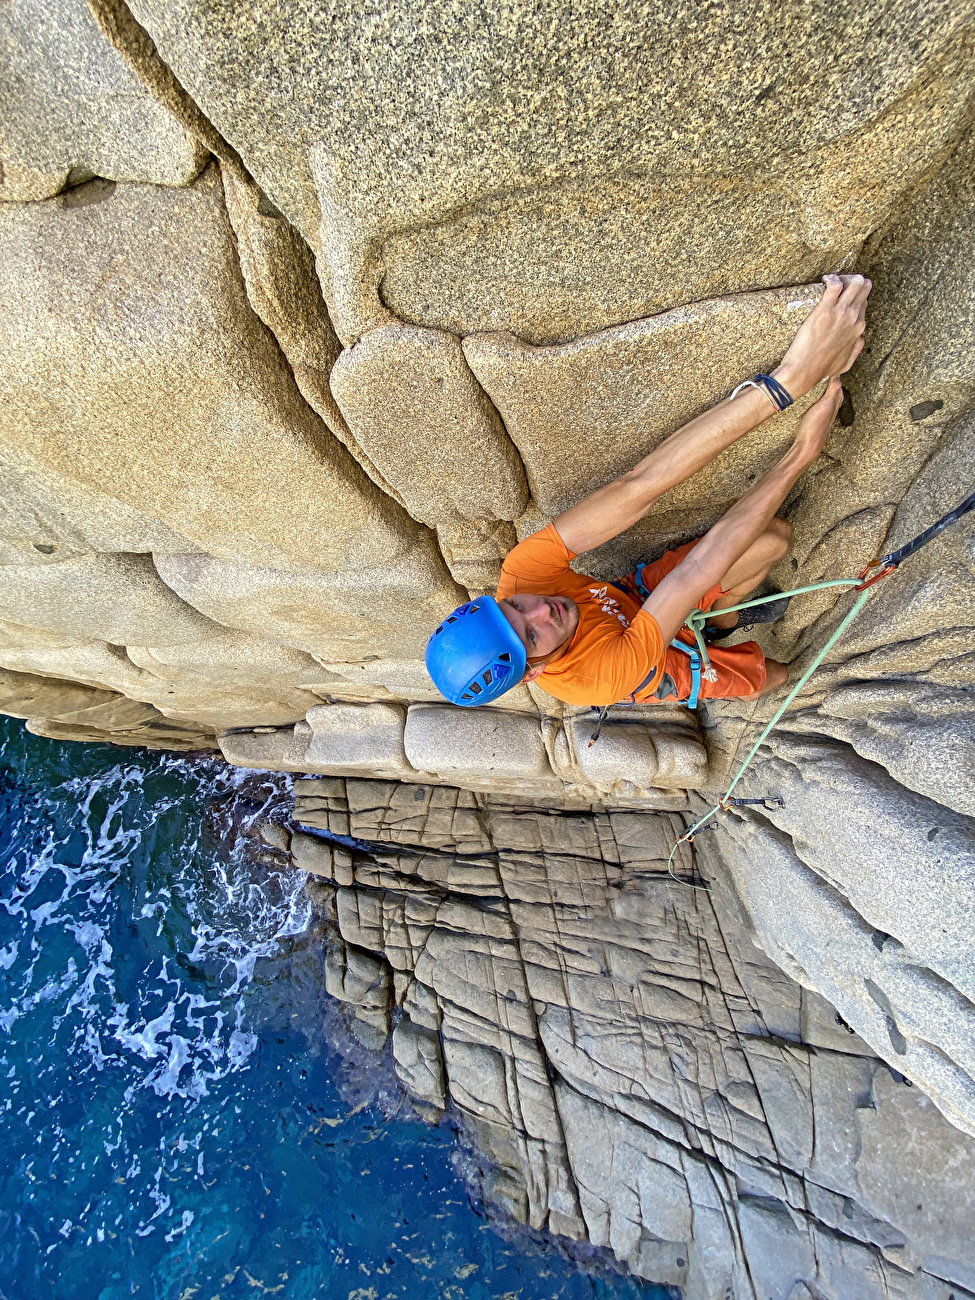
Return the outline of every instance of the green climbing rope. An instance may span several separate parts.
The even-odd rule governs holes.
[[[729,607],[720,609],[721,614],[731,613],[781,599],[784,595],[790,599],[794,596],[831,587],[859,585],[861,580],[858,578],[831,580],[795,589],[784,593],[778,592]],[[714,611],[706,612],[695,608],[686,620],[686,626],[694,633],[702,664],[702,672],[706,677],[710,669],[710,661],[706,642],[702,633],[708,619],[713,616]]]
[[[667,869],[673,879],[686,887],[710,893],[710,888],[705,885],[695,885],[676,876],[672,869],[673,858],[680,844],[691,841],[696,833],[717,813],[727,809],[729,799],[761,746],[813,674],[874,593],[873,587],[864,589],[834,633],[814,657],[811,663],[767,724],[738,769],[722,799],[678,838],[668,858]],[[862,586],[862,579],[845,579],[821,583],[786,593],[789,596],[833,586]],[[782,593],[748,602],[744,605],[731,608],[738,609],[780,598]],[[701,611],[694,611],[692,618]]]
[[[871,597],[874,585],[896,571],[900,563],[929,543],[945,529],[975,510],[975,491],[959,505],[944,514],[932,525],[899,549],[871,562],[858,578],[830,580],[786,592],[755,599],[720,611],[730,613],[779,599],[784,595],[791,596],[838,586],[854,586],[860,591],[859,596],[832,636],[814,657],[810,665],[770,720],[740,766],[722,799],[677,839],[667,861],[668,874],[678,883],[693,889],[710,892],[707,885],[695,885],[676,876],[671,867],[679,844],[691,841],[716,813],[727,810],[730,805],[731,795],[763,743],[813,674]],[[703,667],[712,672],[702,631],[709,615],[696,608],[685,622],[695,636]]]

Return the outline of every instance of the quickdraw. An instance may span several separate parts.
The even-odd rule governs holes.
[[[832,587],[852,587],[857,596],[856,601],[765,727],[740,766],[723,797],[697,822],[676,839],[667,862],[668,873],[678,883],[689,888],[710,892],[708,885],[696,885],[675,875],[672,869],[674,856],[681,843],[691,843],[699,830],[716,828],[715,814],[733,807],[760,803],[767,807],[783,807],[783,800],[771,796],[756,800],[731,798],[732,794],[764,742],[811,677],[872,596],[876,585],[896,571],[899,565],[950,526],[975,509],[975,491],[957,507],[944,515],[926,530],[901,547],[868,564],[856,579],[832,580],[750,601],[723,611],[739,610],[780,598],[782,594],[791,596]],[[700,647],[703,643],[702,631],[707,615],[696,609],[688,618],[687,624],[695,633]]]

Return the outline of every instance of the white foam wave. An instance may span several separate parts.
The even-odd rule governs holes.
[[[209,816],[175,823],[168,815],[186,806],[184,795],[145,797],[146,768],[123,763],[90,779],[67,781],[24,813],[23,824],[14,827],[0,904],[19,932],[0,949],[0,1042],[23,1018],[37,1018],[37,1034],[28,1025],[18,1028],[19,1039],[38,1043],[29,1070],[41,1068],[52,1048],[71,1058],[72,1087],[83,1090],[87,1072],[122,1071],[116,1113],[103,1122],[99,1145],[114,1162],[126,1155],[126,1129],[138,1097],[147,1091],[187,1113],[199,1105],[219,1079],[246,1069],[259,1041],[248,1021],[248,992],[262,961],[280,953],[283,942],[305,931],[312,915],[301,874],[286,866],[269,866],[254,855],[247,832],[285,798],[288,779],[274,775],[262,783],[250,774],[172,757],[160,759],[152,774],[172,777],[174,789],[190,787]],[[136,1232],[145,1236],[165,1216],[172,1241],[193,1223],[192,1211],[179,1211],[161,1188],[162,1163],[141,1193],[151,1201]],[[197,1175],[204,1176],[203,1126],[185,1145],[197,1147]],[[153,946],[158,954],[133,976],[132,956]],[[53,1126],[50,1159],[60,1159],[65,1136]],[[146,863],[163,835],[166,867]],[[8,1108],[19,1087],[18,1067],[10,1066]],[[83,1230],[77,1213],[54,1243]],[[138,1156],[122,1176],[131,1183],[141,1178]],[[64,825],[65,806],[74,803],[70,827]],[[127,940],[144,926],[146,942]],[[126,934],[125,951],[117,952],[119,932]],[[171,950],[158,956],[159,939]],[[105,1223],[93,1239],[104,1240]]]

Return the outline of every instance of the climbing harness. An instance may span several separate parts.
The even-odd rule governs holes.
[[[898,549],[870,562],[857,578],[832,580],[749,601],[721,612],[729,613],[780,598],[782,594],[791,596],[832,587],[853,587],[858,594],[856,601],[765,727],[735,774],[724,796],[693,825],[677,838],[667,861],[667,871],[677,883],[702,892],[710,892],[709,886],[693,884],[676,876],[672,868],[674,856],[681,843],[690,843],[702,830],[718,828],[718,822],[713,820],[714,815],[735,806],[762,804],[767,808],[784,806],[781,798],[769,796],[763,799],[737,799],[730,797],[764,742],[806,684],[872,596],[876,585],[895,572],[902,562],[914,554],[948,527],[975,509],[975,491],[958,506],[945,514],[926,530]],[[688,618],[687,625],[694,631],[706,661],[706,651],[701,634],[707,615],[696,609]]]
[[[696,608],[688,617],[684,625],[695,634],[696,648],[676,638],[671,641],[670,646],[688,656],[692,683],[691,692],[686,702],[688,709],[696,709],[699,701],[702,680],[712,682],[717,680],[717,673],[711,665],[703,630],[709,615]],[[655,676],[655,668],[626,699],[602,707],[594,706],[599,716],[586,748],[591,748],[598,740],[610,708],[635,705],[635,697]],[[641,563],[634,572],[634,584],[643,601],[650,597],[651,591],[645,584],[642,577],[645,566]],[[782,592],[721,611],[725,613],[781,599]],[[610,584],[627,593],[627,588],[621,583],[615,582]],[[789,596],[815,588],[801,588],[798,592],[785,593]]]
[[[702,675],[708,680],[716,680],[717,675],[711,667],[702,638],[698,636],[698,648],[694,648],[677,639],[672,640],[671,646],[688,655],[692,681],[692,690],[687,702],[689,708],[696,709],[699,697]],[[643,681],[623,700],[598,708],[598,718],[586,748],[590,748],[598,741],[610,707],[631,706],[636,703],[635,696],[647,686],[657,673],[655,666]],[[652,594],[641,579],[645,565],[640,564],[634,574],[634,584],[642,599],[646,600]],[[622,583],[614,582],[612,585],[628,594],[627,589]]]

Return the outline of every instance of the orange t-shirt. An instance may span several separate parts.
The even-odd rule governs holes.
[[[637,598],[609,583],[574,572],[569,565],[575,554],[568,550],[553,523],[519,543],[505,558],[497,594],[498,601],[520,593],[570,596],[579,607],[579,623],[566,651],[537,678],[537,685],[556,698],[573,705],[606,705],[623,701],[639,689],[640,698],[652,696],[661,679],[666,652],[659,626]]]

